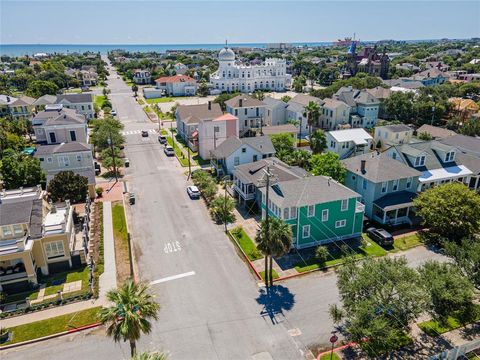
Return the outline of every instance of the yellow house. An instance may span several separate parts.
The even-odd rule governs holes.
[[[0,192],[0,290],[9,293],[13,293],[29,289],[34,284],[38,284],[38,276],[67,270],[72,267],[72,250],[75,243],[75,233],[73,223],[73,209],[68,201],[60,206],[49,204],[44,198],[45,192],[38,187],[34,188]]]

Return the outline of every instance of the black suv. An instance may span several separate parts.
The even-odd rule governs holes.
[[[394,242],[393,236],[388,232],[385,230],[380,228],[380,229],[375,228],[371,227],[373,228],[368,228],[366,232],[370,238],[379,244],[383,246],[392,246]]]

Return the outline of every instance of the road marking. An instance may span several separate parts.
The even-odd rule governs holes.
[[[298,328],[294,328],[292,329],[291,329],[287,331],[289,335],[293,337],[298,336],[302,334],[301,330]]]
[[[169,242],[165,244],[164,248],[164,252],[168,254],[174,252],[181,251],[181,246],[179,241],[174,241],[176,242]]]
[[[157,284],[174,280],[179,279],[181,278],[195,275],[195,271],[191,271],[189,272],[188,272],[176,275],[163,278],[155,280],[151,282],[150,281],[150,285],[154,285]]]

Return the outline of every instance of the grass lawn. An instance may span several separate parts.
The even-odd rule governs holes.
[[[332,358],[330,353],[322,355],[320,358],[320,360],[331,360],[329,359],[336,360],[341,360],[340,356],[338,355],[336,354],[338,353],[333,352],[333,354]]]
[[[123,205],[120,203],[114,203],[112,207],[112,213],[113,229],[115,245],[115,256],[117,272],[117,281],[121,284],[130,277],[130,255],[128,241],[128,234],[125,214]]]
[[[70,314],[59,316],[44,320],[26,324],[10,328],[13,333],[13,337],[11,341],[5,343],[2,345],[7,345],[34,339],[76,328],[98,322],[98,314],[101,307],[97,307]]]
[[[413,234],[404,237],[398,238],[394,240],[394,249],[396,250],[403,251],[421,245],[422,243],[418,234]]]
[[[80,280],[82,280],[82,291],[88,290],[89,286],[89,270],[88,266],[81,269],[51,275],[41,278],[39,282],[42,284],[46,284],[45,295],[51,295],[55,294],[59,291],[63,291],[63,284]],[[29,295],[27,299],[33,300],[37,299],[39,290],[37,290]],[[70,297],[70,293],[65,295]]]
[[[329,259],[323,264],[319,263],[315,257],[297,263],[294,267],[300,273],[321,268],[326,268],[343,263],[345,254],[341,250],[341,246],[346,242],[341,241],[333,243],[328,246],[329,252]],[[371,240],[363,234],[363,237],[369,242],[368,246],[348,244],[348,249],[352,252],[351,256],[355,259],[360,259],[367,256],[378,257],[386,255],[387,251]]]
[[[480,304],[477,308],[477,315],[473,318],[472,318],[470,322],[464,324],[453,316],[448,317],[444,323],[438,320],[434,320],[434,319],[420,323],[418,325],[420,329],[430,336],[436,337],[442,334],[459,328],[480,320]]]
[[[101,107],[103,103],[106,99],[106,97],[102,95],[95,95],[94,98],[94,102],[97,106],[101,108]]]
[[[7,304],[8,303],[21,302],[25,302],[27,298],[28,299],[36,299],[38,296],[38,290],[33,290],[25,292],[9,295],[8,295],[3,303]]]
[[[160,132],[161,134],[166,136],[167,134],[168,136],[168,132],[164,129],[161,129]]]
[[[139,98],[138,100],[138,104],[143,105],[145,104],[145,101],[143,99]]]
[[[68,93],[80,93],[83,91],[79,88],[75,89],[69,89],[64,92]]]
[[[273,280],[274,279],[278,279],[279,277],[279,276],[275,269],[272,269]],[[259,272],[260,275],[263,280],[265,280],[265,271],[263,271]]]
[[[188,167],[188,158],[183,154],[176,141],[174,146],[174,141],[173,141],[171,136],[168,136],[167,139],[168,145],[174,147],[174,151],[176,156],[180,163],[182,167]],[[192,166],[195,165],[195,164],[192,158],[191,164]]]
[[[251,261],[257,260],[263,258],[263,256],[257,248],[255,244],[252,240],[241,227],[238,227],[229,232],[234,238],[247,256]]]
[[[161,97],[163,98],[158,98],[146,99],[146,101],[148,104],[165,103],[169,102],[173,102],[177,99],[181,99],[181,97]]]

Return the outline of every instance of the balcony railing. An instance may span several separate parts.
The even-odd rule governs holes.
[[[365,208],[365,205],[359,202],[356,202],[356,213],[363,212],[364,212]]]
[[[28,275],[26,271],[22,271],[24,272],[19,272],[15,273],[15,272],[8,274],[0,275],[0,281],[3,282],[20,279],[24,278],[28,278]]]

